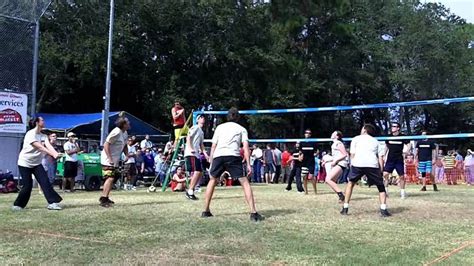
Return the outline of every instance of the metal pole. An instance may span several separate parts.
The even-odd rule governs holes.
[[[35,28],[34,51],[33,59],[32,80],[32,94],[30,110],[30,114],[33,118],[36,114],[36,108],[37,86],[37,71],[38,67],[39,45],[39,18],[36,22]]]
[[[104,100],[104,109],[102,113],[102,118],[101,137],[100,141],[101,145],[103,145],[107,136],[109,128],[109,113],[110,105],[111,83],[111,79],[112,57],[112,48],[113,34],[114,12],[114,0],[110,0],[110,5],[109,28],[109,35],[108,50],[107,65],[106,86]]]

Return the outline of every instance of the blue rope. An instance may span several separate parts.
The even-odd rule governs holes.
[[[448,134],[426,135],[399,136],[386,136],[374,137],[380,141],[389,140],[409,140],[432,139],[437,139],[460,138],[474,138],[474,133],[458,133],[454,134]],[[309,142],[329,142],[333,141],[329,138],[310,138],[306,139],[302,138],[297,138],[293,139],[250,139],[249,142],[252,143],[284,143]],[[349,142],[353,138],[343,138],[343,141]],[[213,142],[209,139],[204,141],[207,142]]]

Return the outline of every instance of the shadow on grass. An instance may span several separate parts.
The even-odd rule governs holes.
[[[130,206],[154,205],[159,205],[175,203],[177,203],[173,201],[149,201],[145,202],[133,203],[117,202],[113,207],[108,207],[111,208],[120,208],[121,206],[125,207]],[[97,203],[79,204],[64,205],[62,206],[66,209],[73,209],[87,207],[100,207],[98,202]],[[45,209],[43,208],[31,208],[34,209]]]
[[[295,213],[298,211],[294,209],[275,209],[273,210],[268,210],[262,211],[262,215],[263,215],[267,218],[274,216],[283,216]]]

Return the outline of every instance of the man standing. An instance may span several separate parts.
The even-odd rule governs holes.
[[[68,141],[64,143],[63,147],[65,152],[64,174],[63,183],[63,190],[67,192],[66,188],[68,181],[70,185],[70,192],[74,192],[75,182],[75,177],[77,176],[78,164],[78,158],[77,154],[81,151],[76,141],[76,135],[72,132],[67,133]]]
[[[415,156],[415,160],[418,161],[418,170],[422,177],[423,186],[421,191],[426,191],[427,177],[432,181],[434,191],[438,191],[437,186],[432,175],[431,174],[432,170],[432,166],[436,161],[436,156],[435,145],[431,140],[427,139],[423,139],[418,141],[416,145]],[[420,134],[424,136],[427,135],[427,131],[423,130]]]
[[[57,160],[50,155],[49,154],[45,154],[42,163],[47,173],[49,181],[50,182],[52,186],[54,186],[56,174],[57,164]],[[52,133],[48,136],[49,142],[54,149],[56,149],[56,145],[57,137],[56,133]]]
[[[410,150],[410,145],[408,140],[387,140],[386,143],[385,155],[388,151],[388,153],[383,171],[383,175],[385,180],[385,186],[388,187],[388,177],[395,169],[400,178],[401,198],[405,199],[406,195],[405,188],[404,158],[403,159],[404,150]],[[400,131],[400,124],[397,122],[391,122],[391,136],[404,136]]]
[[[144,139],[140,142],[140,148],[143,150],[148,149],[152,149],[153,145],[153,143],[149,140],[150,138],[151,137],[147,134]]]
[[[288,181],[287,186],[285,190],[287,191],[291,191],[292,187],[293,179],[295,179],[298,193],[304,193],[304,191],[301,180],[302,164],[303,159],[303,155],[300,149],[300,144],[301,143],[297,142],[294,148],[291,153],[292,155],[292,166],[290,174],[288,178]]]
[[[179,139],[181,135],[185,135],[186,133],[184,128],[185,128],[186,119],[185,114],[185,110],[182,106],[179,100],[176,100],[171,110],[172,118],[172,124],[174,129],[175,139],[174,143],[177,144]]]
[[[264,177],[265,181],[263,181],[267,184],[269,184],[273,178],[275,173],[275,160],[273,152],[269,143],[267,146],[266,151],[265,149],[263,153],[264,163]]]
[[[277,184],[278,184],[280,176],[281,176],[282,162],[282,153],[275,144],[274,146],[273,144],[273,150],[275,161],[275,174],[272,183]]]
[[[304,180],[304,186],[306,190],[305,193],[308,194],[307,185],[307,181],[310,180],[312,182],[315,194],[317,193],[317,189],[316,180],[314,177],[315,168],[314,153],[317,151],[316,146],[313,142],[305,141],[300,144],[301,150],[303,155],[302,168],[307,168],[308,173]],[[310,129],[306,129],[304,135],[305,139],[309,139],[310,138],[312,133]]]
[[[247,173],[251,174],[249,143],[247,130],[238,124],[239,116],[239,112],[237,108],[232,108],[228,111],[227,122],[220,125],[216,128],[212,140],[212,144],[210,156],[211,169],[210,170],[210,180],[207,186],[205,198],[205,209],[202,213],[202,217],[212,217],[210,210],[210,203],[213,195],[214,189],[220,176],[226,171],[229,173],[231,178],[238,179],[243,189],[247,203],[250,209],[250,220],[256,222],[261,221],[265,218],[256,211],[252,189],[248,180],[244,175],[242,165],[242,161],[239,150],[241,145],[243,146],[247,169]]]
[[[135,160],[136,154],[136,148],[134,144],[133,146],[133,140],[130,136],[127,141],[127,149],[128,153],[124,164],[124,168],[126,175],[126,181],[124,185],[124,189],[127,190],[136,190],[136,187],[132,184],[134,184],[135,177],[137,173],[137,170],[135,162],[137,161]]]
[[[366,175],[369,185],[376,185],[379,191],[380,211],[382,217],[386,217],[391,216],[387,209],[385,188],[382,175],[383,161],[379,155],[379,143],[373,136],[375,133],[375,128],[370,124],[365,124],[362,128],[360,135],[353,138],[350,146],[351,162],[351,167],[349,177],[349,181],[345,193],[345,201],[342,209],[340,213],[343,215],[348,215],[349,204],[354,186],[360,180],[362,176]]]
[[[288,150],[287,146],[285,144],[285,147],[281,157],[282,157],[281,163],[283,172],[283,183],[286,183],[291,170],[291,154]]]
[[[192,174],[190,184],[185,194],[186,197],[191,200],[195,200],[199,199],[194,195],[194,190],[198,181],[199,181],[202,175],[202,165],[200,159],[200,152],[201,150],[208,159],[208,157],[204,145],[204,133],[202,129],[204,125],[205,121],[205,116],[200,114],[197,118],[197,124],[191,127],[186,138],[186,145],[184,154],[185,158],[186,166],[186,170]]]
[[[105,207],[111,207],[114,202],[108,198],[111,191],[112,187],[115,182],[119,178],[120,174],[118,170],[119,161],[122,153],[128,154],[127,146],[126,144],[128,137],[127,131],[130,127],[129,121],[125,116],[120,116],[115,123],[116,127],[110,132],[105,141],[103,149],[101,153],[101,161],[103,177],[105,180],[103,187],[103,191],[101,196],[99,200],[100,206]]]
[[[252,156],[251,154],[254,163],[253,164],[253,182],[256,183],[261,183],[261,168],[262,162],[263,152],[257,144],[254,144],[253,147]]]

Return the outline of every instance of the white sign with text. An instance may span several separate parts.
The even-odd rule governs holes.
[[[27,113],[28,101],[27,95],[7,92],[0,92],[0,132],[9,133],[25,133],[28,121],[27,117]]]

